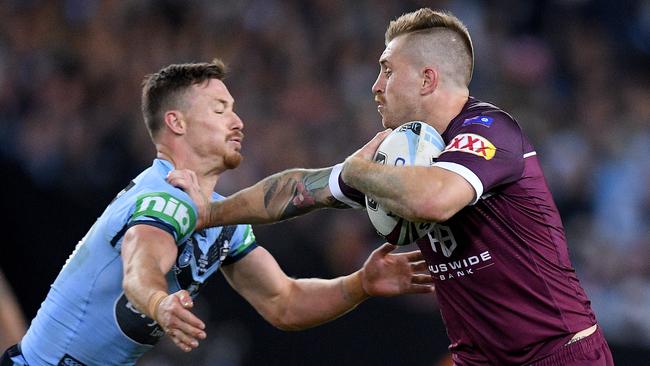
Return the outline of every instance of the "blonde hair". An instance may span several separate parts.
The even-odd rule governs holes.
[[[468,85],[473,72],[474,56],[472,41],[467,28],[459,19],[450,12],[440,11],[436,11],[429,8],[421,8],[419,10],[401,15],[400,17],[390,22],[385,34],[385,41],[386,45],[396,38],[403,35],[436,35],[435,39],[430,44],[438,49],[443,50],[448,56],[465,69],[464,78],[465,85]],[[456,37],[460,38],[461,42],[456,41]]]

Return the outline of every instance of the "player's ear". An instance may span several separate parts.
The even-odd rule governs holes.
[[[164,116],[164,120],[166,125],[172,132],[176,134],[181,135],[185,134],[186,130],[186,123],[181,112],[173,110],[171,111],[167,111]]]
[[[438,82],[438,71],[431,67],[425,67],[422,71],[421,87],[420,92],[421,95],[427,95],[432,93],[436,90]]]

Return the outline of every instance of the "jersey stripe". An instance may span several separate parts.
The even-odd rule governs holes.
[[[329,187],[332,194],[337,200],[344,203],[353,208],[361,208],[364,207],[349,198],[343,193],[339,184],[339,177],[341,173],[343,167],[343,163],[339,163],[333,167],[329,177]]]
[[[448,162],[438,162],[432,165],[450,171],[451,171],[460,175],[474,188],[475,192],[475,200],[469,204],[474,205],[480,199],[484,189],[482,183],[476,174],[466,167],[462,165],[456,163]]]

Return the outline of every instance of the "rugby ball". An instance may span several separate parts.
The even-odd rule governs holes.
[[[413,121],[404,124],[392,131],[381,143],[374,156],[374,161],[379,164],[395,166],[428,166],[433,165],[445,146],[443,139],[433,127],[421,121]],[[407,245],[424,236],[434,227],[435,223],[423,222],[412,222],[396,215],[386,210],[377,202],[366,195],[366,210],[372,224],[380,236],[384,237],[389,242],[396,245]]]

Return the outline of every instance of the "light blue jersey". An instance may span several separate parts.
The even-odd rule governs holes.
[[[168,184],[164,178],[173,167],[169,162],[157,159],[152,166],[143,172],[118,195],[79,243],[59,274],[21,343],[23,354],[29,365],[132,365],[165,334],[157,323],[139,312],[125,297],[122,286],[123,268],[120,252],[124,234],[129,227],[140,224],[152,225],[171,233],[178,246],[178,255],[174,265],[166,277],[170,294],[185,288],[194,298],[208,278],[223,264],[230,264],[240,259],[257,246],[250,225],[240,225],[211,228],[195,232],[196,208],[187,193]],[[214,193],[213,200],[219,200],[224,198]]]

